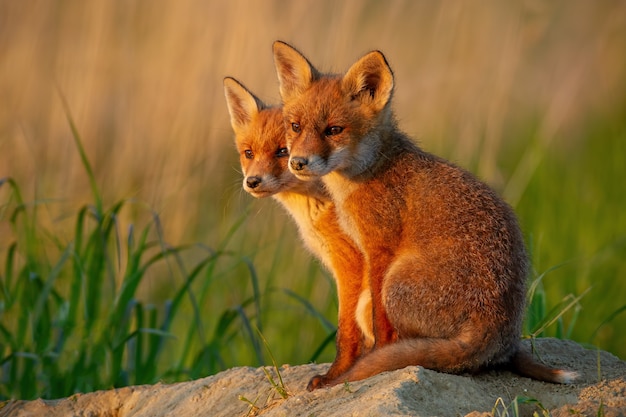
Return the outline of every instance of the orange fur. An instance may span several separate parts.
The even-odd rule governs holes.
[[[521,350],[519,340],[524,310],[525,286],[528,264],[523,238],[512,209],[486,185],[464,170],[417,147],[396,125],[390,105],[394,84],[393,75],[382,53],[375,51],[365,55],[343,75],[320,74],[297,50],[282,42],[275,42],[274,54],[280,85],[290,158],[289,166],[294,175],[305,181],[322,180],[336,205],[340,225],[363,252],[371,294],[375,347],[348,371],[327,385],[362,379],[384,371],[415,365],[451,373],[474,372],[493,365],[508,364],[524,375],[551,382],[565,382],[562,371],[546,367]]]
[[[282,114],[280,108],[267,106],[233,78],[225,78],[224,84],[227,103],[231,117],[231,123],[236,135],[235,140],[244,176],[243,188],[255,197],[271,196],[281,203],[295,220],[306,246],[335,276],[338,290],[339,304],[338,330],[336,339],[337,355],[327,374],[314,377],[309,384],[314,387],[335,379],[350,368],[361,354],[372,344],[371,318],[366,317],[371,309],[363,308],[359,311],[357,306],[360,295],[369,292],[368,281],[364,279],[363,256],[352,240],[342,230],[338,223],[334,204],[327,194],[321,181],[304,182],[298,179],[289,171]]]

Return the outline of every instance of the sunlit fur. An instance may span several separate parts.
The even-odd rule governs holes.
[[[512,209],[486,185],[464,170],[419,148],[397,128],[390,106],[393,89],[393,75],[383,55],[377,51],[364,55],[343,75],[323,75],[313,68],[294,75],[294,70],[311,65],[296,49],[277,41],[274,45],[275,61],[283,99],[283,112],[287,129],[287,143],[293,163],[289,168],[300,178],[321,178],[336,205],[340,223],[364,253],[370,287],[375,348],[345,373],[327,385],[362,379],[386,371],[414,365],[451,373],[475,372],[494,365],[508,365],[521,374],[545,381],[568,382],[573,374],[543,365],[521,349],[520,338],[524,309],[528,261],[523,238]],[[330,126],[338,126],[337,134],[328,134]]]
[[[373,344],[373,336],[368,281],[364,279],[363,256],[355,244],[342,230],[338,223],[334,205],[320,180],[300,181],[287,169],[288,155],[280,151],[286,148],[285,133],[281,109],[265,105],[234,79],[226,78],[224,82],[225,94],[235,135],[235,141],[244,175],[243,188],[255,197],[271,196],[282,204],[295,221],[305,245],[334,275],[337,284],[339,300],[339,313],[336,343],[337,355],[327,374],[315,376],[310,385],[315,386],[335,379],[350,368],[362,353],[368,350]],[[362,301],[358,303],[360,294],[365,294]],[[294,275],[298,273],[284,272]]]

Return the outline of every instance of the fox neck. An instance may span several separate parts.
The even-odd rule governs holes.
[[[286,207],[290,206],[294,203],[298,205],[300,201],[308,199],[316,200],[321,203],[325,203],[331,201],[330,196],[321,180],[317,180],[315,181],[302,181],[296,186],[288,190],[276,194],[272,196]]]
[[[351,156],[346,168],[337,170],[337,172],[348,181],[355,182],[360,182],[377,175],[376,173],[382,170],[392,156],[400,151],[400,143],[398,139],[399,134],[392,123],[388,123],[380,126],[364,135],[360,140]]]
[[[315,196],[294,192],[285,191],[274,195],[273,198],[284,206],[293,216],[297,218],[299,217],[298,213],[312,213],[331,203],[331,199],[326,195],[321,195]],[[316,217],[311,215],[308,217]]]
[[[333,207],[333,203],[328,194],[323,193],[316,196],[294,192],[286,191],[274,195],[273,198],[281,204],[292,217],[297,225],[301,236],[308,248],[315,254],[321,258],[324,263],[327,263],[319,244],[318,229],[318,224],[320,220]]]
[[[379,178],[382,172],[389,169],[391,163],[400,155],[406,152],[421,152],[421,150],[400,131],[396,129],[395,124],[389,123],[369,132],[362,138],[353,155],[350,162],[351,167],[334,171],[322,177],[325,188],[333,200],[339,205],[351,194],[366,183],[375,178]]]

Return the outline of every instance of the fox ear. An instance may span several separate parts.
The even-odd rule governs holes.
[[[371,106],[377,111],[382,110],[389,101],[391,97],[394,85],[393,74],[383,54],[378,51],[373,51],[364,56],[355,63],[351,67],[343,78],[342,83],[343,90],[353,98],[359,100],[364,104]]]
[[[284,102],[297,95],[307,89],[313,80],[318,77],[319,73],[301,53],[289,45],[281,41],[275,41],[273,45],[274,60],[279,81],[280,94]]]
[[[225,97],[230,115],[231,125],[236,134],[247,126],[264,106],[262,102],[234,78],[226,77],[223,82],[224,83]]]

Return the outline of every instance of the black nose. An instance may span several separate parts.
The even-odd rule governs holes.
[[[292,169],[298,171],[302,170],[308,164],[308,160],[307,158],[299,157],[292,157],[290,160],[290,164]]]
[[[262,181],[260,177],[256,176],[251,176],[246,179],[246,184],[249,188],[253,189],[257,187],[261,184]]]

